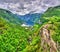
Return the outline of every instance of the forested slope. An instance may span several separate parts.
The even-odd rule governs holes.
[[[51,37],[54,41],[59,43],[60,46],[60,6],[52,8],[50,8],[43,14],[42,15],[41,19],[40,17],[41,24],[35,24],[34,26],[30,27],[22,27],[21,24],[22,23],[24,22],[19,19],[14,15],[10,12],[3,9],[0,9],[0,52],[42,52],[41,47],[42,49],[41,44],[41,35],[40,37],[41,33],[40,32],[41,28],[48,24],[51,24],[51,27],[50,25],[48,29],[48,26],[47,29],[51,31],[50,32]]]
[[[57,45],[57,49],[60,51],[60,48],[58,48],[60,45],[60,6],[56,6],[58,7],[52,7],[47,10],[42,16],[41,18],[42,26],[43,27],[48,24],[49,26],[49,24],[52,25],[48,27],[47,25],[47,29],[50,30],[50,35],[51,37],[56,43],[57,44],[57,41],[59,45]]]
[[[38,46],[38,43],[40,40],[39,39],[41,38],[39,36],[36,36],[34,34],[35,31],[36,31],[36,29],[38,29],[38,25],[35,25],[34,27],[23,27],[21,26],[21,23],[24,22],[19,19],[18,17],[15,16],[14,14],[9,11],[3,9],[0,9],[0,52],[33,52],[38,49],[37,48],[40,47]],[[33,29],[33,28],[35,28]],[[35,29],[35,30],[34,30]],[[33,30],[33,31],[32,31]]]
[[[60,44],[60,6],[59,6],[52,8],[52,7],[47,10],[43,15],[41,18],[41,22],[46,24],[49,23],[53,25],[49,28],[54,32],[52,32],[50,33],[54,35],[52,36],[55,37],[54,40],[59,42]]]

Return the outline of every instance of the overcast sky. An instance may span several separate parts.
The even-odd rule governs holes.
[[[0,8],[8,9],[9,10],[13,12],[14,13],[16,13],[20,15],[24,15],[30,13],[41,13],[47,10],[49,6],[50,7],[51,7],[55,6],[60,5],[60,0],[0,0]]]

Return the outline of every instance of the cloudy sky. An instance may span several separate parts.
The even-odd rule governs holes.
[[[16,13],[20,15],[24,15],[30,13],[42,13],[48,9],[48,7],[53,7],[59,5],[60,5],[60,0],[0,0],[0,8],[1,8],[7,9],[13,12],[14,13]]]

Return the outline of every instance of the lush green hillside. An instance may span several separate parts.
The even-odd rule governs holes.
[[[23,23],[22,20],[21,20],[14,14],[9,11],[4,9],[0,9],[0,17],[4,18],[5,20],[11,23],[19,24]]]
[[[54,17],[55,15],[55,17],[60,19],[59,16],[60,18],[60,6],[58,6],[56,7],[47,8],[49,9],[42,15],[41,19],[43,23],[48,21],[46,18],[50,19],[50,17]],[[44,22],[44,20],[45,20],[45,21]]]
[[[60,44],[60,6],[59,6],[52,8],[52,7],[47,10],[43,15],[41,18],[41,22],[44,24],[47,24],[48,23],[53,25],[48,29],[52,30],[51,33],[52,34],[54,34],[52,36],[55,41],[57,42],[57,40]]]
[[[37,50],[38,46],[39,48],[38,44],[39,40],[40,42],[39,38],[41,37],[35,35],[34,32],[38,29],[38,25],[36,25],[33,27],[28,27],[30,28],[25,27],[21,27],[21,25],[20,25],[22,21],[18,19],[18,18],[13,15],[15,14],[13,14],[9,11],[3,10],[5,9],[0,9],[0,52],[35,52],[33,51]],[[27,29],[26,30],[26,28],[27,28]],[[35,29],[35,30],[34,31],[34,29]],[[33,31],[32,32],[32,30],[33,30]]]
[[[41,49],[40,42],[41,38],[40,40],[40,27],[41,29],[44,25],[48,24],[52,24],[52,26],[51,26],[47,29],[51,30],[51,35],[55,42],[59,41],[57,42],[60,43],[60,7],[55,7],[53,8],[49,8],[42,16],[40,20],[41,20],[42,24],[41,25],[37,24],[33,25],[35,26],[29,27],[21,27],[21,25],[22,21],[20,20],[13,14],[9,11],[2,9],[0,9],[0,52],[43,52],[39,49]]]
[[[59,49],[60,43],[60,6],[56,6],[58,7],[52,7],[48,8],[48,10],[44,13],[40,19],[40,20],[42,23],[42,27],[45,25],[50,24],[52,25],[48,28],[47,26],[48,30],[50,30],[50,34],[53,39],[56,43],[58,42],[57,46],[58,44],[57,50],[58,48],[58,52],[60,52],[60,47]],[[41,52],[42,52],[42,51],[41,50]]]

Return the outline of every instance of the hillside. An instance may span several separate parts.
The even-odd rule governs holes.
[[[16,15],[11,12],[7,10],[3,9],[0,8],[0,17],[1,17],[7,21],[11,23],[19,24],[23,23],[22,20],[21,20],[16,16],[14,16]]]
[[[34,36],[34,32],[38,29],[38,25],[34,25],[34,27],[28,27],[30,28],[25,27],[21,27],[21,23],[24,21],[22,21],[12,13],[9,11],[2,9],[0,9],[0,52],[20,52],[18,51],[22,52],[26,52],[30,51],[30,52],[34,51],[39,47],[37,43],[40,41],[39,38],[40,40],[39,36]],[[33,31],[32,32],[32,30],[33,30]],[[34,48],[33,49],[33,47],[34,47]],[[28,49],[27,50],[27,48],[28,48]]]
[[[60,38],[58,38],[58,37],[60,37],[59,33],[60,34],[60,31],[59,30],[60,30],[59,26],[60,27],[60,6],[57,6],[58,7],[50,8],[43,15],[41,19],[44,19],[41,21],[42,23],[49,23],[52,24],[52,26],[51,29],[53,29],[55,32],[56,35],[58,35],[58,37],[57,36],[55,37],[56,41],[59,41],[60,40]],[[56,39],[56,37],[59,39]],[[54,35],[55,36],[55,35]]]
[[[52,8],[53,7],[49,8],[43,15],[42,14],[41,21],[43,25],[42,27],[45,25],[50,24],[52,25],[46,28],[49,30],[50,30],[50,35],[52,38],[57,44],[57,41],[59,45],[58,45],[57,49],[58,47],[58,50],[60,51],[59,48],[60,49],[59,47],[60,45],[60,6],[59,6]]]
[[[50,8],[48,8],[48,10],[42,16],[40,19],[42,20],[42,23],[44,23],[46,21],[47,23],[48,19],[52,18],[52,17],[55,17],[60,19],[59,17],[60,17],[60,6],[57,6],[57,7],[50,7]],[[47,19],[47,18],[49,18]],[[44,21],[44,20],[46,20]]]
[[[52,26],[48,25],[50,27],[46,27],[48,28],[46,29],[50,31],[50,36],[52,37],[49,37],[53,39],[52,40],[56,43],[57,41],[60,47],[60,7],[58,6],[53,8],[52,7],[50,8],[43,14],[42,15],[40,19],[40,20],[42,24],[37,24],[39,23],[35,24],[33,25],[35,26],[27,27],[22,27],[21,24],[22,23],[24,22],[17,17],[15,16],[17,15],[15,15],[9,11],[2,9],[0,9],[0,52],[43,52],[44,50],[41,45],[41,40],[43,39],[40,39],[44,37],[41,37],[41,32],[40,32],[42,28],[46,26],[48,24],[52,24],[50,25]],[[48,47],[48,52],[50,47],[49,46],[51,45],[48,45],[47,49]],[[59,51],[60,48],[58,48],[58,50],[59,52],[60,50]]]

